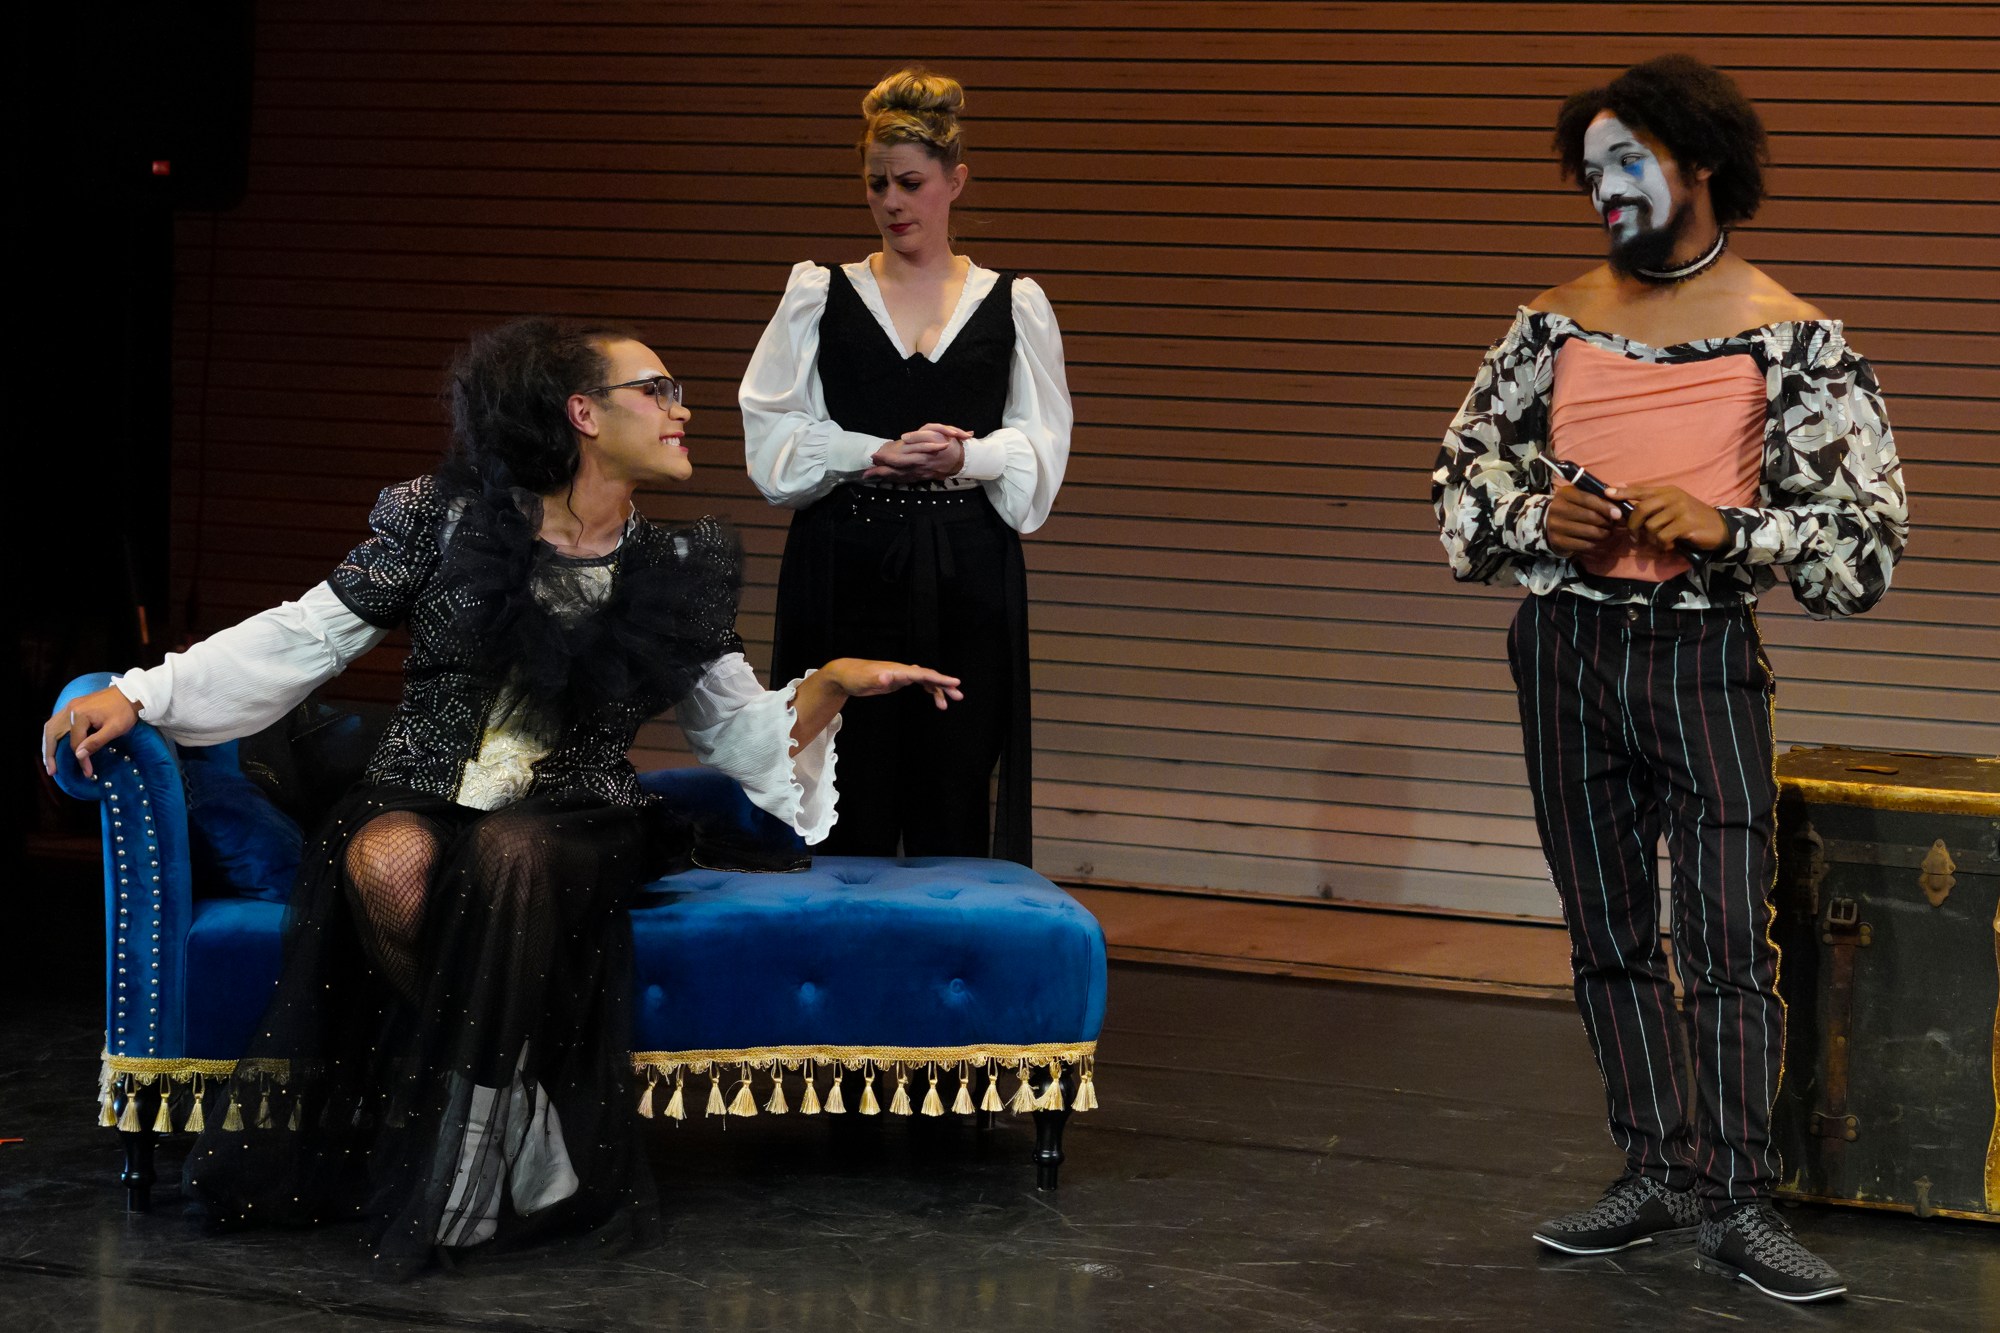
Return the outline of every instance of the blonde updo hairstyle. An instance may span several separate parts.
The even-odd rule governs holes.
[[[909,67],[888,75],[863,97],[862,109],[866,127],[857,147],[864,156],[871,145],[908,143],[920,146],[950,173],[962,160],[962,135],[958,118],[966,98],[960,82],[920,67]]]

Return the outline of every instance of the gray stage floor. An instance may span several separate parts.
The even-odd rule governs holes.
[[[351,1231],[205,1238],[179,1212],[175,1178],[184,1137],[163,1144],[156,1213],[123,1214],[114,1135],[93,1123],[98,1016],[87,1003],[12,1007],[0,1024],[0,1134],[28,1140],[0,1148],[0,1328],[180,1330],[454,1328],[508,1330],[1174,1329],[1179,1330],[1783,1328],[1962,1330],[2000,1328],[2000,1228],[1816,1209],[1789,1210],[1796,1229],[1847,1274],[1857,1294],[1826,1306],[1792,1309],[1695,1270],[1691,1249],[1639,1249],[1610,1260],[1559,1260],[1527,1239],[1540,1217],[1592,1199],[1618,1168],[1602,1125],[1600,1093],[1575,1016],[1563,1005],[1119,966],[1098,1069],[1102,1110],[1072,1118],[1061,1192],[1035,1193],[1027,1122],[1006,1122],[982,1141],[970,1127],[921,1121],[775,1117],[658,1127],[654,1139],[669,1228],[658,1247],[619,1258],[424,1278],[400,1287],[367,1282]]]

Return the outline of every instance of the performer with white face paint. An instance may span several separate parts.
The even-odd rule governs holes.
[[[1750,219],[1763,197],[1764,132],[1755,111],[1730,79],[1689,56],[1664,56],[1565,102],[1555,132],[1564,173],[1586,189],[1604,225],[1610,261],[1534,299],[1490,351],[1443,443],[1432,494],[1453,574],[1461,580],[1517,580],[1529,590],[1508,639],[1540,836],[1571,936],[1576,999],[1606,1086],[1612,1136],[1626,1159],[1623,1173],[1595,1206],[1542,1224],[1534,1238],[1567,1254],[1600,1254],[1694,1232],[1699,1265],[1793,1302],[1826,1299],[1846,1290],[1837,1273],[1802,1245],[1768,1204],[1779,1169],[1769,1119],[1783,1068],[1784,1008],[1776,993],[1778,952],[1768,933],[1774,872],[1773,682],[1754,621],[1754,597],[1782,576],[1812,616],[1862,613],[1883,596],[1907,535],[1907,512],[1898,459],[1873,370],[1825,315],[1728,250],[1730,226]],[[1672,943],[1685,1004],[1678,1008],[1658,926],[1655,856],[1663,834],[1671,863]],[[1548,460],[1581,467],[1607,487],[1604,496],[1562,482]]]

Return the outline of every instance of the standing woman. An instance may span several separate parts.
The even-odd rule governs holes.
[[[839,855],[987,855],[1028,862],[1032,853],[1026,581],[1020,538],[1047,520],[1066,465],[1073,419],[1057,322],[1043,290],[1031,279],[983,268],[953,251],[949,212],[967,183],[959,121],[965,93],[955,79],[908,68],[884,79],[863,98],[862,177],[882,248],[864,260],[838,265],[798,263],[739,389],[749,475],[770,502],[794,510],[779,580],[773,662],[779,673],[837,651],[939,662],[963,681],[964,703],[941,713],[888,697],[849,704],[841,739],[841,816],[823,850]],[[989,836],[990,786],[1000,764],[999,820]]]

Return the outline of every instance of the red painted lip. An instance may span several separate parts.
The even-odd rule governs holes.
[[[890,224],[887,228],[890,232],[900,235],[907,231],[914,223],[900,223],[898,224]]]

